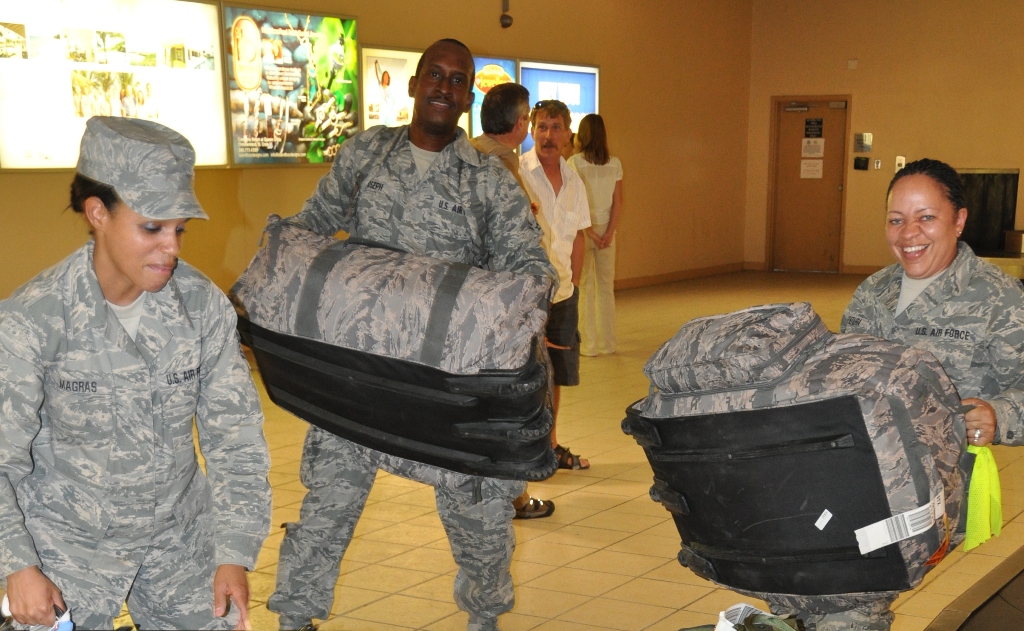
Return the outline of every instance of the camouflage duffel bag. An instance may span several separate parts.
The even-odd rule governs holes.
[[[650,395],[629,408],[622,429],[644,447],[655,476],[650,496],[670,510],[682,538],[681,563],[708,580],[751,594],[829,595],[903,591],[918,585],[926,572],[963,539],[961,518],[968,468],[964,422],[957,393],[937,360],[925,352],[865,335],[832,334],[807,303],[769,305],[690,321],[649,359],[644,369],[652,385]]]
[[[466,265],[318,235],[271,217],[264,235],[265,243],[232,290],[243,342],[252,349],[268,393],[275,404],[338,436],[383,452],[467,474],[526,480],[544,479],[555,473],[557,462],[549,441],[552,428],[547,354],[543,343],[550,281],[538,276],[481,270]]]

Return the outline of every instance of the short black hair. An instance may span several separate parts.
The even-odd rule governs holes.
[[[472,83],[475,77],[475,62],[472,53],[468,47],[460,41],[453,38],[444,38],[433,42],[420,57],[417,64],[415,72],[415,76],[418,78],[422,69],[426,52],[438,44],[445,43],[454,45],[460,47],[466,51],[469,56],[471,64],[470,73],[470,83]]]
[[[122,203],[114,188],[107,184],[99,182],[76,173],[70,187],[70,202],[69,207],[75,212],[84,213],[84,202],[91,197],[97,197],[109,211],[113,211],[118,204]]]
[[[966,207],[966,194],[964,185],[960,176],[954,168],[947,164],[938,160],[924,158],[909,163],[894,176],[889,185],[886,195],[887,199],[897,181],[907,176],[921,174],[929,177],[945,188],[947,198],[953,205],[955,211]]]
[[[512,131],[520,117],[528,115],[530,108],[529,102],[530,96],[528,89],[518,83],[507,83],[494,86],[485,96],[481,105],[480,116],[481,123],[484,133],[499,135],[508,133]]]

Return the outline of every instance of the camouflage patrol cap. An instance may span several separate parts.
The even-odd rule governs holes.
[[[77,171],[81,175],[113,187],[118,195],[132,210],[145,217],[158,220],[189,218],[209,219],[197,200],[193,189],[195,152],[189,141],[176,131],[152,121],[118,117],[94,116],[88,120],[81,142]]]

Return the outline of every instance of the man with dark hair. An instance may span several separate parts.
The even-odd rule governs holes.
[[[470,61],[470,65],[468,78],[470,86],[474,83],[475,75],[475,61],[473,61],[472,54],[469,48],[462,42],[453,38],[442,38],[430,46],[447,45],[457,48],[461,48],[469,57]],[[415,77],[419,76],[423,68],[427,53],[423,53],[418,61],[415,72]],[[475,94],[471,92],[470,99],[470,106],[475,98]],[[413,80],[410,80],[410,96],[413,96],[411,84]]]
[[[473,58],[462,43],[443,39],[426,49],[408,86],[415,103],[411,125],[398,127],[373,126],[342,144],[331,168],[292,223],[326,236],[344,230],[354,237],[389,245],[397,249],[487,269],[556,277],[540,244],[541,231],[530,212],[527,198],[505,168],[472,148],[457,121],[472,105]],[[281,544],[276,589],[268,601],[269,610],[279,613],[281,629],[298,629],[330,615],[340,564],[378,469],[434,486],[437,508],[459,569],[454,586],[455,603],[469,614],[469,631],[496,631],[498,615],[511,609],[514,601],[510,567],[514,541],[512,501],[525,490],[525,482],[465,475],[369,449],[312,426],[306,437],[300,471],[303,484],[308,488],[298,522],[288,524]]]
[[[503,135],[512,132],[520,122],[524,123],[520,132],[524,141],[529,130],[528,126],[530,109],[528,88],[516,83],[505,83],[493,86],[485,96],[480,115],[484,134]]]
[[[519,174],[519,158],[513,150],[523,143],[528,133],[530,108],[529,92],[524,86],[514,83],[506,83],[493,86],[484,97],[480,113],[484,134],[470,140],[471,144],[482,153],[498,157],[515,178],[531,201],[531,208],[543,230],[542,246],[547,252],[549,229],[543,215],[539,215],[534,196]],[[513,503],[516,518],[523,519],[548,517],[554,512],[555,506],[553,502],[534,498],[525,490]]]
[[[584,246],[584,230],[590,226],[589,204],[584,183],[562,156],[562,150],[570,134],[571,115],[567,106],[559,100],[545,100],[537,103],[530,113],[534,148],[520,158],[521,175],[538,198],[540,209],[538,216],[543,215],[550,227],[547,253],[559,276],[559,285],[550,310],[546,334],[553,370],[553,398],[556,426],[561,386],[574,386],[579,384],[580,337],[578,331],[578,285],[583,262]],[[550,434],[561,469],[589,469],[589,462],[570,451],[568,447],[558,444],[556,430]]]
[[[498,157],[513,175],[524,191],[533,202],[533,194],[519,175],[519,157],[513,152],[525,139],[529,132],[529,91],[521,85],[514,83],[496,85],[486,94],[481,107],[480,115],[484,134],[470,140],[471,144],[482,153]]]

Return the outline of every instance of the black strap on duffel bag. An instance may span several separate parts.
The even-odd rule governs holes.
[[[622,428],[645,448],[655,476],[651,497],[669,510],[684,542],[678,560],[699,575],[719,583],[750,591],[814,595],[909,589],[906,565],[895,544],[862,556],[854,530],[891,517],[877,458],[856,397],[848,396],[799,405],[694,416],[683,419],[642,417],[635,406],[628,409]],[[856,515],[857,522],[829,528],[820,523],[822,514],[837,519]],[[926,504],[928,491],[926,480],[923,490]]]
[[[370,354],[263,328],[239,315],[238,326],[244,344],[252,350],[272,402],[316,426],[357,443],[387,453],[466,474],[509,479],[542,480],[552,476],[558,467],[549,441],[553,423],[547,384],[546,355],[539,339],[529,362],[518,370],[481,371],[472,375],[455,375],[422,364]]]

